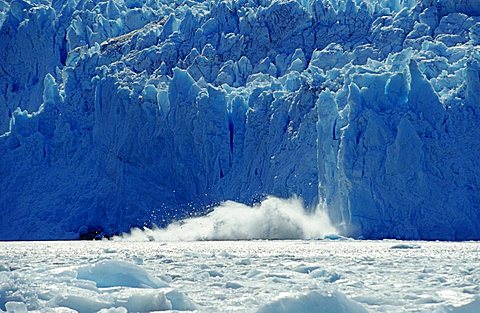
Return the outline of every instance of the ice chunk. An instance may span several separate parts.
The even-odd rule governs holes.
[[[102,288],[120,286],[139,288],[157,288],[168,287],[168,284],[157,278],[151,275],[143,269],[140,266],[122,261],[110,260],[105,260],[89,266],[82,267],[77,270],[77,278],[87,280],[94,281],[97,287]]]
[[[137,291],[133,292],[127,291],[126,295],[118,297],[116,300],[116,304],[124,307],[130,312],[146,312],[172,310],[172,304],[167,298],[163,291],[144,291],[138,292]]]
[[[469,303],[464,305],[458,306],[444,306],[444,307],[437,310],[436,313],[475,313],[480,312],[480,298],[477,297],[476,299]]]
[[[66,307],[74,310],[79,313],[83,313],[96,312],[104,308],[110,307],[114,304],[110,301],[106,301],[95,296],[90,294],[79,294],[75,295],[71,294],[63,294],[56,296],[49,301],[49,306],[54,307]]]
[[[225,284],[225,288],[230,289],[238,289],[243,287],[244,286],[236,282],[226,282]]]
[[[352,240],[354,239],[350,238],[336,234],[326,234],[323,239],[328,240],[337,241],[341,241]]]
[[[183,311],[191,311],[199,309],[199,306],[183,293],[175,289],[171,289],[171,290],[166,291],[166,298],[170,301],[171,305],[174,310]]]
[[[347,313],[367,313],[368,311],[359,303],[347,298],[345,295],[339,292],[333,292],[329,293],[327,292],[311,291],[309,293],[297,296],[285,297],[268,304],[262,306],[256,313],[288,313],[292,312],[301,313],[320,313],[324,312]]]
[[[197,307],[195,303],[182,293],[172,288],[152,289],[144,288],[140,289],[134,288],[111,289],[104,293],[87,292],[78,288],[76,295],[68,291],[66,293],[58,295],[51,299],[48,303],[50,307],[65,307],[73,309],[80,313],[95,312],[101,310],[105,310],[105,312],[146,312],[172,310],[195,310]]]
[[[337,281],[343,277],[339,274],[335,272],[331,272],[323,269],[315,269],[309,273],[309,277],[314,278],[318,278],[316,279],[323,278],[324,283],[325,282],[332,283]]]
[[[7,311],[5,312],[10,313],[26,313],[28,312],[26,304],[22,302],[7,302],[5,305]]]
[[[308,266],[304,265],[299,265],[301,266],[298,266],[293,269],[294,271],[299,273],[308,274],[320,268],[318,267],[320,266],[312,265]]]
[[[421,246],[414,244],[398,244],[391,247],[389,248],[392,249],[420,249],[421,247]]]
[[[126,308],[122,307],[118,307],[114,308],[113,307],[111,308],[102,309],[97,313],[126,313],[128,312]]]

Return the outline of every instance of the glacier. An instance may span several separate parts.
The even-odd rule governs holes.
[[[109,236],[137,227],[156,225],[163,226],[181,217],[204,214],[226,199],[248,204],[258,203],[268,195],[284,198],[298,196],[309,209],[325,203],[331,221],[342,235],[358,238],[376,238],[461,240],[480,239],[480,0],[343,0],[231,0],[227,1],[161,0],[13,0],[0,2],[0,240],[73,239],[93,233]]]

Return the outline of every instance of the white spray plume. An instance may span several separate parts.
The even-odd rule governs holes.
[[[323,206],[319,205],[313,213],[307,213],[300,199],[295,197],[290,199],[282,199],[270,196],[255,206],[250,206],[232,201],[227,201],[221,204],[206,216],[190,218],[172,223],[167,228],[161,229],[155,227],[151,229],[145,228],[143,230],[138,228],[132,229],[130,233],[114,237],[113,240],[139,241],[190,241],[213,240],[241,240],[264,239],[320,239],[330,234],[338,233],[331,224]]]

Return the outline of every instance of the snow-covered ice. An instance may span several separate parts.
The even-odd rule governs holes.
[[[212,207],[229,200],[252,205],[270,195],[286,199],[297,196],[310,211],[324,202],[331,221],[342,236],[370,238],[480,240],[480,128],[478,124],[480,97],[480,4],[478,0],[328,0],[233,0],[229,1],[111,0],[56,1],[46,0],[0,0],[0,239],[65,239],[122,233],[134,227],[170,224],[172,220],[209,212]]]
[[[480,302],[480,244],[475,242],[454,243],[444,242],[427,242],[311,240],[307,241],[212,241],[190,242],[117,242],[113,241],[75,242],[0,242],[0,311],[15,312],[75,312],[138,312],[165,311],[281,313],[320,312],[338,313],[391,312],[478,313]],[[391,249],[392,245],[417,245],[417,249]]]

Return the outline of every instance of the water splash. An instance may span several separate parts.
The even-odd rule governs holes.
[[[175,222],[163,229],[156,228],[132,229],[130,233],[114,237],[113,240],[139,241],[190,241],[213,240],[241,240],[264,239],[319,239],[331,234],[338,233],[331,224],[323,206],[319,205],[313,213],[307,213],[300,199],[295,197],[290,199],[282,199],[270,196],[257,205],[250,206],[232,201],[224,202],[207,215],[200,217],[195,217]]]

